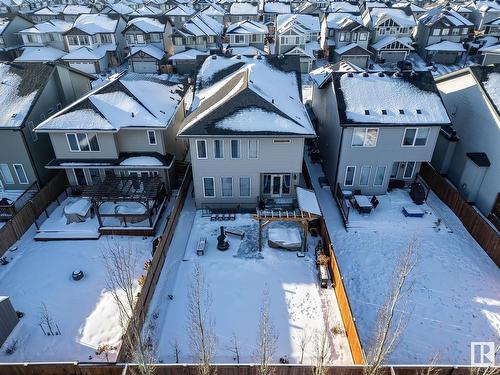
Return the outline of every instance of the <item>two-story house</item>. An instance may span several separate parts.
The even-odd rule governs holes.
[[[225,9],[217,4],[213,3],[207,6],[198,12],[201,14],[209,16],[221,24],[225,26],[227,26],[229,22],[228,21],[227,13]]]
[[[86,14],[90,14],[92,10],[89,6],[82,5],[76,4],[67,4],[62,11],[63,20],[67,21],[68,22],[75,22],[77,18],[81,15]]]
[[[230,23],[236,23],[243,20],[248,20],[259,21],[259,8],[258,3],[254,2],[235,2],[230,5],[229,15]]]
[[[443,5],[433,8],[419,18],[416,39],[419,55],[428,62],[432,62],[448,64],[456,63],[462,56],[465,51],[463,43],[473,31],[474,27],[473,23],[448,6]]]
[[[33,26],[33,23],[21,16],[17,15],[8,15],[0,18],[0,51],[8,54],[13,52],[17,49],[22,46],[22,41],[18,34],[22,30],[27,28]]]
[[[304,145],[305,139],[315,137],[315,132],[301,99],[300,78],[298,71],[298,57],[225,57],[214,55],[206,59],[197,77],[195,97],[178,137],[189,141],[195,200],[197,208],[255,208],[260,202],[276,198],[293,199],[301,177]]]
[[[249,20],[243,20],[229,26],[226,31],[226,38],[229,43],[228,48],[233,55],[250,55],[265,54],[264,49],[264,43],[268,30],[268,29],[263,23]]]
[[[51,20],[60,19],[62,15],[62,11],[65,7],[61,5],[52,5],[50,6],[46,6],[33,12],[30,17],[33,22],[39,23],[46,22]]]
[[[199,14],[191,18],[191,19],[172,33],[172,50],[170,54],[176,54],[184,51],[188,49],[195,49],[203,52],[220,50],[221,44],[221,38],[224,27],[212,18],[203,14]]]
[[[298,55],[300,58],[300,66],[301,72],[306,73],[311,70],[313,62],[316,60],[318,52],[321,48],[319,43],[320,29],[320,24],[319,19],[316,15],[300,14],[289,14],[285,15],[278,15],[277,19],[275,43],[275,53],[279,55]]]
[[[327,14],[329,15],[322,20],[322,36],[321,34],[322,47],[331,62],[348,61],[362,68],[367,68],[371,54],[368,50],[369,36],[369,31],[363,24],[359,14],[355,14],[340,12]]]
[[[175,136],[184,117],[184,95],[187,87],[182,84],[173,83],[157,78],[153,75],[140,75],[131,73],[108,83],[55,114],[36,128],[36,134],[48,134],[56,157],[46,164],[46,168],[66,171],[70,185],[91,185],[101,182],[109,174],[121,176],[160,176],[168,189],[172,188],[173,164],[175,158],[183,159],[186,152],[186,144],[181,140],[177,140]]]
[[[33,129],[40,123],[65,106],[90,90],[90,77],[73,69],[63,66],[46,63],[0,63],[0,106],[2,110],[0,114],[0,189],[11,190],[25,190],[32,184],[36,182],[41,186],[47,182],[51,176],[50,172],[43,167],[53,157],[53,153],[50,141],[47,135],[34,133]]]
[[[263,8],[263,21],[268,28],[270,36],[275,34],[276,19],[279,14],[288,14],[292,13],[291,6],[289,2],[275,1],[264,1]]]
[[[431,73],[427,71],[422,72],[384,73],[333,73],[319,84],[313,86],[312,108],[318,120],[318,131],[325,172],[331,186],[345,190],[359,190],[363,195],[384,194],[390,186],[407,186],[413,181],[420,168],[420,164],[431,160],[441,126],[450,126],[450,121]]]
[[[119,17],[113,17],[103,14],[83,14],[77,18],[71,29],[64,34],[69,53],[62,58],[67,62],[70,66],[88,73],[95,74],[104,71],[109,67],[118,65],[124,56],[125,40],[122,33],[126,24],[123,18]]]
[[[196,12],[194,9],[186,5],[179,4],[174,7],[168,10],[163,14],[171,20],[175,28],[179,28],[189,20]]]
[[[483,214],[500,223],[500,156],[499,139],[500,117],[500,65],[468,67],[455,72],[438,77],[436,83],[452,121],[452,126],[441,130],[432,162],[438,172],[445,175],[456,187],[465,200],[476,205]]]
[[[388,62],[392,63],[404,60],[408,57],[409,53],[414,50],[412,37],[415,31],[416,23],[411,7],[409,6],[394,8],[390,7],[378,8],[377,7],[369,8],[363,13],[363,23],[371,30],[370,47],[377,62]]]
[[[496,20],[500,19],[500,4],[496,1],[487,0],[483,1],[474,1],[469,4],[467,8],[471,9],[471,14],[469,18],[474,24],[476,30],[482,31],[486,29],[487,25]]]

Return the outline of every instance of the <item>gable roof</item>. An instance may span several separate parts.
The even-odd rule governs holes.
[[[251,20],[242,20],[227,27],[226,34],[268,34],[268,29],[263,23]]]
[[[184,24],[175,32],[185,36],[216,36],[221,35],[223,30],[224,26],[209,16],[202,14],[198,14],[192,18]]]
[[[36,24],[29,28],[19,31],[20,34],[34,34],[55,33],[64,33],[72,28],[72,24],[73,23],[61,20],[56,19],[45,22]]]
[[[482,87],[492,105],[496,110],[497,113],[500,117],[500,67],[499,63],[494,65],[484,66],[474,66],[468,67],[476,79]]]
[[[355,15],[348,13],[344,13],[341,12],[337,13],[329,13],[326,19],[327,27],[331,29],[343,30],[348,29],[350,30],[359,28],[360,27],[364,27],[360,16]]]
[[[415,26],[416,22],[412,12],[409,6],[404,7],[394,8],[384,7],[386,8],[371,8],[369,12],[371,20],[373,26],[377,27],[381,25],[386,21],[390,19],[396,23],[400,26],[405,27]]]
[[[258,7],[257,3],[243,2],[236,2],[231,5],[230,10],[230,14],[233,15],[257,15],[258,13]]]
[[[308,32],[320,32],[320,24],[318,16],[306,14],[281,14],[277,16],[276,28],[279,33],[283,33],[290,29],[295,28],[303,33]]]
[[[164,13],[167,16],[190,16],[196,13],[196,11],[192,8],[188,6],[180,4],[178,4],[173,8]]]
[[[149,45],[139,46],[131,46],[130,49],[130,53],[129,57],[131,57],[141,52],[150,56],[156,59],[157,60],[162,60],[166,55],[165,51],[162,50],[152,45],[147,44]]]
[[[81,14],[75,21],[73,25],[73,29],[77,29],[87,34],[92,35],[100,33],[114,33],[118,25],[118,20],[112,18],[105,14]]]
[[[451,27],[456,26],[473,26],[473,23],[448,6],[442,5],[431,9],[425,13],[419,18],[419,22],[427,26],[432,26],[438,23],[442,23],[443,25]]]
[[[198,78],[197,87],[190,113],[186,118],[179,136],[216,135],[224,135],[273,136],[280,135],[310,137],[315,135],[314,131],[306,110],[301,100],[296,72],[279,70],[270,60],[262,58],[228,58],[218,56],[205,60]]]
[[[158,20],[154,18],[148,17],[136,17],[138,18],[133,18],[129,20],[126,27],[124,30],[125,33],[130,27],[134,26],[145,33],[163,33],[165,29],[165,25]]]

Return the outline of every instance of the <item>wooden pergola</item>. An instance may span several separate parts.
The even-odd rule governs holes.
[[[256,214],[254,214],[254,218],[259,222],[259,251],[262,251],[262,230],[273,222],[293,222],[298,223],[302,226],[304,235],[302,246],[302,251],[306,251],[307,247],[308,230],[309,222],[319,219],[320,215],[314,214],[297,209],[295,210],[282,210],[265,209],[261,210],[257,210]]]

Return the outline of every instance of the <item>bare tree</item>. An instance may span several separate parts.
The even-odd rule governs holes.
[[[56,331],[56,324],[55,324],[51,314],[48,309],[45,303],[41,302],[40,313],[40,322],[39,324],[42,330],[45,335],[53,335],[51,336],[58,334],[58,331]]]
[[[117,242],[110,242],[101,252],[106,271],[106,283],[109,290],[118,309],[119,321],[123,332],[122,345],[124,345],[130,361],[138,365],[130,368],[131,372],[143,375],[153,375],[155,371],[155,364],[157,358],[153,333],[149,327],[143,332],[144,322],[144,317],[136,308],[138,296],[139,285],[136,279],[134,270],[139,262],[135,250],[130,244],[124,245]]]
[[[374,342],[367,354],[367,365],[365,371],[365,375],[378,375],[381,371],[381,366],[392,351],[407,323],[408,317],[401,314],[397,315],[397,310],[406,311],[407,297],[411,290],[414,282],[412,278],[412,273],[417,261],[418,244],[414,238],[408,244],[405,251],[400,258],[395,268],[392,281],[384,304],[381,308],[378,316]]]
[[[302,364],[303,364],[304,357],[305,351],[307,347],[308,342],[310,338],[309,331],[308,333],[307,327],[304,327],[302,331],[299,345],[300,347],[300,359],[299,363]]]
[[[239,342],[235,333],[233,332],[230,340],[231,340],[229,345],[227,346],[227,350],[229,350],[233,355],[233,360],[237,362],[239,365],[240,361],[240,355]]]
[[[175,363],[179,363],[181,350],[180,351],[180,346],[177,338],[176,337],[172,344],[172,349],[174,353]]]
[[[272,375],[275,370],[272,364],[273,358],[275,354],[278,337],[271,319],[270,312],[270,299],[268,290],[264,290],[260,312],[259,328],[257,348],[257,359],[259,364],[257,370],[258,375]]]
[[[204,277],[201,266],[197,264],[193,272],[193,281],[189,292],[188,311],[188,331],[193,355],[198,364],[198,375],[214,375],[215,371],[210,364],[214,356],[216,344],[215,323],[210,314],[212,299],[209,286]]]
[[[315,348],[314,346],[313,365],[313,375],[325,375],[329,369],[327,367],[330,362],[331,358],[331,352],[329,344],[329,339],[328,337],[329,333],[328,324],[327,320],[322,328],[315,331],[314,340]]]
[[[495,351],[493,355],[493,361],[494,363],[489,366],[481,367],[474,367],[470,368],[470,375],[498,375],[500,372],[499,368],[495,365],[495,361],[497,356],[500,352],[500,344],[499,346],[495,346]]]

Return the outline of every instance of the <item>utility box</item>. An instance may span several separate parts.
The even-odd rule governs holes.
[[[0,347],[6,341],[8,337],[19,321],[17,314],[12,305],[9,299],[9,297],[5,296],[0,296]]]

